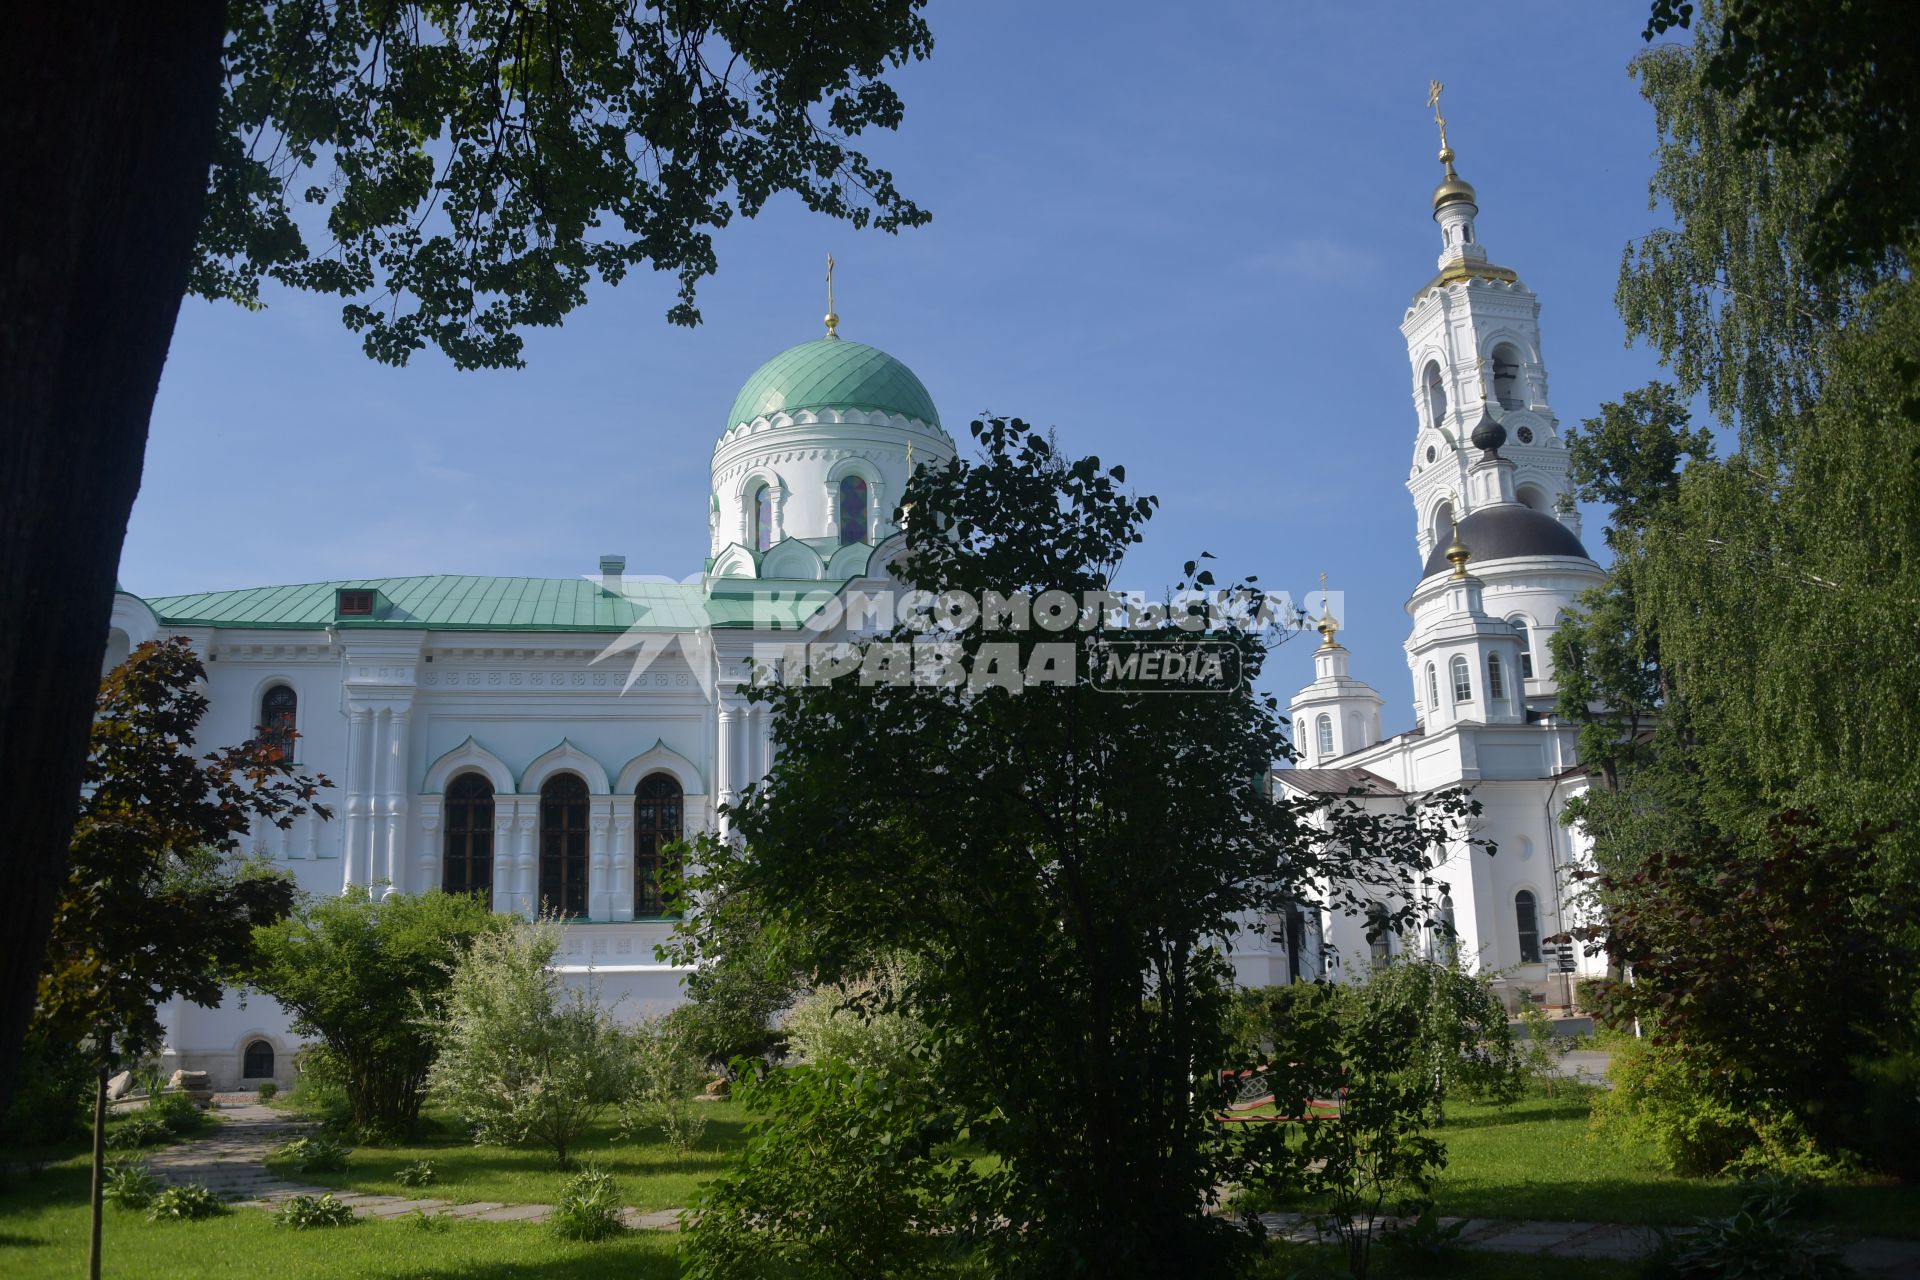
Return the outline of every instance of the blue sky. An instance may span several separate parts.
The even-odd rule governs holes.
[[[367,361],[329,299],[278,293],[262,314],[197,301],[185,304],[156,406],[143,488],[130,525],[120,578],[144,595],[348,577],[452,572],[563,576],[593,572],[601,552],[624,552],[631,570],[685,577],[706,554],[707,461],[736,389],[767,356],[820,333],[823,257],[835,254],[843,335],[883,347],[917,370],[957,439],[983,410],[1057,428],[1067,449],[1125,463],[1130,481],[1164,503],[1124,576],[1129,586],[1158,589],[1201,549],[1298,597],[1324,573],[1346,596],[1354,672],[1382,690],[1389,733],[1411,725],[1403,603],[1419,571],[1405,477],[1415,425],[1400,318],[1439,250],[1427,199],[1440,174],[1425,87],[1438,76],[1461,173],[1479,189],[1481,242],[1539,294],[1552,405],[1567,424],[1658,372],[1646,350],[1626,348],[1612,297],[1623,245],[1657,223],[1646,202],[1654,125],[1624,68],[1640,45],[1646,2],[1137,4],[934,0],[935,56],[895,77],[908,105],[904,126],[865,145],[934,216],[931,225],[890,238],[808,215],[789,199],[719,235],[720,275],[703,286],[701,328],[667,326],[673,281],[647,273],[595,294],[562,328],[532,335],[525,371],[460,373],[432,354],[399,371]],[[1276,655],[1265,683],[1284,695],[1311,678],[1310,644],[1296,639]],[[1602,512],[1587,512],[1587,543],[1597,551]]]

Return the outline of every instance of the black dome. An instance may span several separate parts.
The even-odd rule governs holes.
[[[1557,556],[1590,559],[1578,536],[1551,516],[1515,502],[1479,509],[1457,523],[1457,536],[1471,551],[1469,569],[1489,561],[1528,556]],[[1439,538],[1424,564],[1423,577],[1451,570],[1445,554],[1449,540]]]

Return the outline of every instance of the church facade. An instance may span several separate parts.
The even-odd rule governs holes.
[[[1604,972],[1605,960],[1558,938],[1579,922],[1566,873],[1589,860],[1590,843],[1578,826],[1562,823],[1567,804],[1590,784],[1576,757],[1577,725],[1558,717],[1550,639],[1581,592],[1605,580],[1583,545],[1569,482],[1567,450],[1549,401],[1536,298],[1514,271],[1491,262],[1476,232],[1477,194],[1457,173],[1443,134],[1445,178],[1433,195],[1433,216],[1442,236],[1437,274],[1418,289],[1403,317],[1415,426],[1408,478],[1420,572],[1405,606],[1412,624],[1404,646],[1415,728],[1382,738],[1382,695],[1354,674],[1333,618],[1323,618],[1313,679],[1289,703],[1301,767],[1275,771],[1275,787],[1335,803],[1393,807],[1450,788],[1466,788],[1483,808],[1472,831],[1446,853],[1436,878],[1448,887],[1437,912],[1442,926],[1410,937],[1375,927],[1365,918],[1316,912],[1277,933],[1267,978],[1354,977],[1399,951],[1457,948],[1469,964],[1494,975],[1511,1006],[1525,1000],[1569,1007],[1575,979]]]
[[[556,908],[567,917],[558,964],[571,981],[591,974],[628,1014],[664,1010],[679,999],[683,971],[654,957],[672,929],[658,889],[663,845],[700,830],[725,830],[721,808],[772,764],[766,712],[745,700],[748,656],[808,623],[816,641],[847,637],[846,623],[821,624],[836,599],[894,586],[887,567],[903,543],[891,517],[915,460],[938,465],[955,449],[922,382],[893,356],[839,336],[830,307],[826,336],[775,355],[743,385],[712,452],[708,557],[701,572],[679,581],[628,576],[624,556],[608,555],[574,579],[438,576],[346,580],[155,598],[116,595],[107,665],[153,637],[186,635],[207,665],[206,742],[281,734],[302,771],[328,774],[335,817],[257,831],[248,849],[285,867],[307,893],[454,891],[482,893],[501,912]],[[1579,856],[1558,812],[1584,783],[1573,761],[1574,727],[1554,720],[1547,638],[1576,593],[1602,576],[1582,547],[1567,497],[1566,456],[1548,400],[1534,298],[1511,271],[1492,265],[1474,235],[1475,197],[1450,173],[1434,200],[1444,244],[1439,274],[1419,291],[1405,318],[1418,426],[1409,483],[1425,570],[1413,589],[1407,654],[1419,727],[1382,740],[1379,694],[1352,675],[1332,619],[1324,621],[1314,680],[1291,702],[1302,767],[1275,771],[1276,788],[1387,804],[1459,784],[1475,789],[1497,857],[1464,846],[1449,855],[1450,915],[1475,960],[1563,1004],[1565,958],[1541,940],[1563,928],[1556,871]],[[168,1007],[165,1066],[208,1070],[217,1088],[291,1077],[296,1038],[272,999],[231,995],[219,1008]],[[1369,938],[1365,921],[1308,910],[1246,930],[1227,944],[1244,983],[1348,976],[1420,939]]]

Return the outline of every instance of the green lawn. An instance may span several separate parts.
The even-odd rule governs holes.
[[[478,1146],[457,1136],[448,1117],[431,1115],[445,1130],[411,1145],[355,1147],[345,1173],[303,1173],[280,1162],[269,1162],[281,1173],[298,1181],[377,1194],[432,1198],[454,1202],[554,1203],[571,1174],[556,1169],[550,1152],[530,1148]],[[593,1164],[615,1175],[625,1204],[645,1210],[686,1207],[699,1185],[714,1176],[743,1144],[744,1112],[737,1102],[703,1103],[710,1121],[697,1148],[680,1153],[649,1131],[623,1142],[611,1121],[596,1126],[573,1154],[577,1164]],[[433,1161],[437,1177],[431,1186],[409,1189],[394,1177],[404,1167],[422,1159]]]
[[[149,1224],[141,1214],[108,1208],[103,1233],[103,1273],[112,1277],[159,1280],[279,1277],[387,1277],[420,1280],[431,1277],[631,1277],[635,1280],[668,1280],[679,1275],[672,1234],[639,1231],[600,1244],[566,1244],[541,1225],[451,1222],[430,1231],[408,1221],[363,1220],[347,1227],[299,1232],[277,1226],[265,1212],[239,1209],[198,1223]],[[68,1161],[24,1180],[17,1175],[0,1195],[0,1274],[15,1279],[84,1275],[88,1233],[85,1162]]]
[[[1443,1274],[1475,1280],[1576,1280],[1632,1280],[1640,1274],[1639,1264],[1586,1259],[1542,1258],[1537,1255],[1509,1255],[1465,1251]],[[1249,1272],[1246,1280],[1290,1280],[1301,1275],[1339,1277],[1347,1275],[1345,1250],[1331,1245],[1275,1244],[1271,1253]],[[1376,1280],[1413,1280],[1438,1274],[1431,1265],[1403,1264],[1376,1244],[1370,1274]]]
[[[1733,1181],[1686,1178],[1661,1171],[1651,1150],[1623,1151],[1589,1136],[1587,1093],[1563,1087],[1552,1100],[1535,1095],[1508,1109],[1463,1103],[1447,1105],[1448,1123],[1437,1133],[1448,1150],[1448,1167],[1435,1193],[1441,1213],[1463,1216],[1687,1225],[1699,1217],[1732,1213],[1738,1206],[1739,1192]],[[1860,1234],[1920,1237],[1920,1185],[1832,1186],[1818,1192],[1824,1205],[1808,1219]]]

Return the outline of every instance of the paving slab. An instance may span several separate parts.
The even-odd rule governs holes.
[[[473,1202],[471,1203],[451,1206],[443,1212],[445,1216],[464,1218],[476,1217],[491,1211],[505,1207],[501,1202]]]
[[[366,1211],[369,1215],[378,1218],[393,1218],[417,1212],[433,1215],[437,1214],[446,1207],[446,1202],[434,1200],[404,1200],[392,1204],[367,1207]]]
[[[645,1212],[630,1208],[622,1210],[622,1219],[629,1228],[639,1230],[679,1230],[680,1211],[674,1209],[650,1211]]]
[[[545,1218],[551,1211],[551,1206],[534,1204],[502,1206],[478,1215],[478,1220],[492,1222],[503,1222],[537,1220]]]

